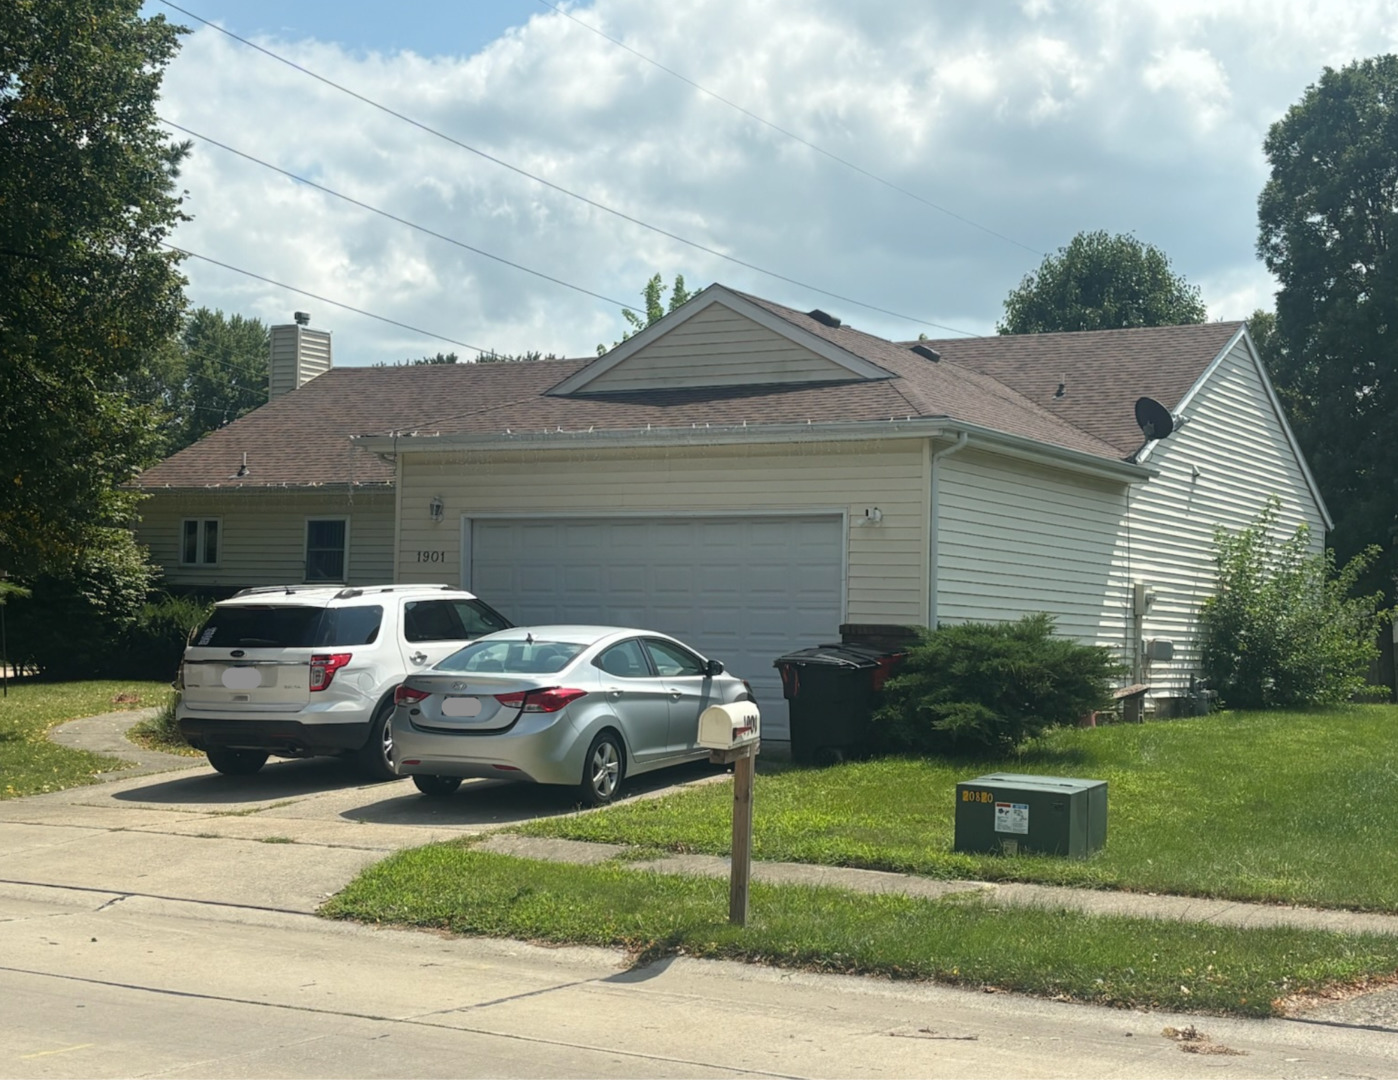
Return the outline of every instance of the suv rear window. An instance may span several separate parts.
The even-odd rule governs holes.
[[[196,646],[235,648],[276,648],[353,646],[372,644],[376,639],[382,622],[383,608],[377,605],[360,605],[335,608],[322,608],[305,606],[238,605],[225,607],[218,606],[193,641]]]
[[[405,605],[403,636],[409,642],[465,640],[511,627],[510,622],[480,600],[451,599],[408,601]]]

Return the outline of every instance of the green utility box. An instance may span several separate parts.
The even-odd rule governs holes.
[[[1034,853],[1081,858],[1106,845],[1107,815],[1107,785],[1105,781],[1005,773],[994,773],[956,784],[954,851],[961,852],[1005,854]]]

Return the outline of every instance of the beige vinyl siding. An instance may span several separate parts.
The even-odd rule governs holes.
[[[1234,531],[1250,524],[1273,494],[1281,500],[1280,528],[1288,536],[1301,521],[1310,525],[1313,549],[1320,550],[1324,543],[1324,521],[1246,344],[1240,339],[1185,408],[1184,425],[1154,448],[1147,462],[1161,473],[1132,495],[1130,519],[1131,578],[1146,583],[1157,596],[1143,623],[1142,637],[1173,640],[1177,650],[1171,663],[1152,663],[1144,673],[1156,696],[1177,696],[1187,691],[1190,672],[1199,673],[1199,609],[1215,586],[1213,532],[1217,524]]]
[[[713,304],[589,383],[584,393],[625,390],[743,384],[845,380],[855,377],[850,371],[719,304]]]
[[[1024,461],[968,450],[944,458],[939,465],[938,622],[1011,621],[1040,610],[1055,615],[1057,632],[1086,643],[1105,645],[1124,655],[1126,594],[1120,526],[1125,504],[1125,485],[1039,467]]]
[[[460,518],[479,514],[601,516],[633,512],[679,515],[843,511],[849,514],[846,617],[855,622],[924,623],[926,618],[926,502],[921,442],[899,442],[769,447],[683,447],[656,449],[497,453],[468,452],[406,453],[402,458],[399,581],[460,581]],[[434,496],[442,496],[446,509],[444,522],[432,524],[427,506]],[[878,525],[860,526],[865,508],[878,506],[884,517]]]
[[[357,585],[390,582],[393,570],[393,496],[391,491],[355,492],[352,500],[343,492],[247,489],[239,491],[159,492],[141,502],[137,539],[150,549],[152,560],[163,568],[165,583],[181,587],[225,588],[303,582],[307,518],[348,518],[348,583]],[[188,518],[221,519],[220,551],[216,566],[181,566],[180,561],[181,522]]]

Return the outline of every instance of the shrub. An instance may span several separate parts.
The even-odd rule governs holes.
[[[1388,612],[1379,610],[1382,594],[1351,597],[1356,582],[1380,552],[1373,546],[1336,571],[1333,551],[1311,552],[1309,529],[1303,522],[1288,539],[1277,540],[1280,503],[1274,498],[1252,524],[1233,535],[1220,528],[1215,534],[1217,591],[1202,607],[1204,673],[1225,704],[1239,709],[1340,703],[1367,689],[1367,672],[1377,653],[1377,633]]]
[[[162,680],[173,679],[190,635],[208,619],[213,602],[194,597],[162,595],[145,604],[128,634],[121,656],[119,675],[123,677]]]
[[[884,703],[875,714],[876,729],[886,749],[924,754],[971,750],[1009,751],[1053,726],[1074,722],[1084,714],[1107,706],[1112,682],[1121,670],[1106,648],[1082,645],[1053,635],[1053,619],[1042,612],[1008,624],[970,623],[939,628],[925,634],[884,690]]]
[[[39,670],[46,679],[87,678],[118,673],[127,635],[136,624],[156,572],[128,529],[96,527],[90,530],[86,546],[62,563],[26,582],[32,596],[9,604],[9,645],[12,662]]]

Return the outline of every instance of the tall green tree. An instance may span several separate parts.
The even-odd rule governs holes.
[[[628,326],[621,339],[613,344],[614,348],[687,302],[695,293],[687,289],[683,275],[677,273],[672,286],[665,286],[661,273],[656,273],[647,282],[641,292],[645,309],[644,316],[630,309],[623,309],[622,314]],[[608,351],[608,347],[599,343],[596,350],[599,356]],[[668,288],[670,292],[668,307],[664,301],[664,295]]]
[[[1398,161],[1398,56],[1386,55],[1325,72],[1270,130],[1264,145],[1271,173],[1259,199],[1259,253],[1278,281],[1276,328],[1280,341],[1272,360],[1274,377],[1289,408],[1291,423],[1336,521],[1332,541],[1343,560],[1375,543],[1383,548],[1382,560],[1363,578],[1364,587],[1391,590],[1398,572],[1398,442],[1394,421],[1398,414]]]
[[[171,413],[170,440],[165,452],[172,453],[197,441],[201,437],[267,402],[269,346],[267,328],[260,320],[201,307],[189,316],[182,329],[176,351],[179,363],[179,381],[170,388],[167,403]]]
[[[94,531],[126,520],[134,500],[118,489],[159,450],[158,407],[135,401],[128,388],[146,361],[177,333],[184,301],[176,257],[160,244],[183,217],[174,183],[186,146],[172,142],[157,124],[155,109],[163,69],[176,51],[178,30],[159,16],[141,18],[139,0],[8,0],[0,6],[0,388],[0,567],[24,576],[76,560],[86,547],[103,541]]]
[[[1066,246],[1045,258],[1038,270],[1026,276],[1004,301],[1005,317],[996,327],[1000,334],[1016,334],[1097,330],[1202,323],[1207,316],[1197,288],[1172,271],[1170,260],[1161,250],[1130,235],[1110,235],[1104,231],[1078,233]]]

